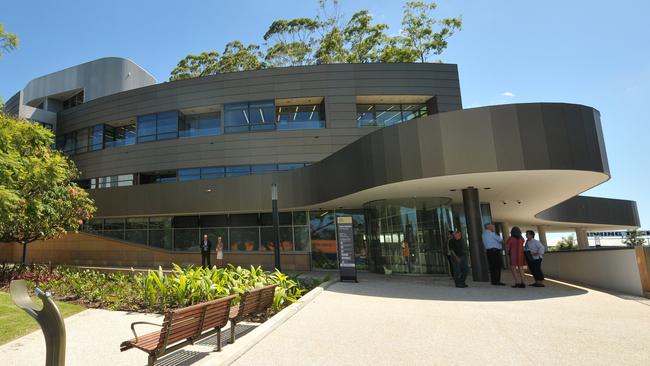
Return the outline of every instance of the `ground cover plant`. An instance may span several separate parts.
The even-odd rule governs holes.
[[[277,312],[284,307],[296,301],[303,293],[319,284],[318,280],[301,281],[278,271],[266,272],[260,267],[241,268],[230,265],[225,268],[205,268],[189,266],[184,268],[174,264],[171,271],[158,270],[141,273],[133,271],[125,273],[106,273],[84,269],[38,265],[26,266],[6,264],[0,266],[0,289],[7,287],[12,279],[25,279],[32,288],[37,286],[43,290],[51,292],[55,299],[67,302],[80,304],[86,307],[131,311],[152,312],[161,312],[169,309],[182,307],[230,295],[237,295],[236,304],[239,300],[240,296],[248,290],[278,283],[273,304],[273,312]]]

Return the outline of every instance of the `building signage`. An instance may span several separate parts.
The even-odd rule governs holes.
[[[345,216],[341,217],[337,217],[337,236],[339,252],[340,281],[353,281],[357,282],[357,276],[355,259],[354,244],[353,222],[351,216]]]
[[[589,232],[586,234],[590,237],[618,237],[622,238],[627,236],[627,231],[606,231],[602,232]],[[650,236],[650,230],[641,230],[638,232],[640,236]]]

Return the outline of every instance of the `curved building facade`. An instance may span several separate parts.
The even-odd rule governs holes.
[[[96,218],[85,225],[82,237],[70,235],[59,240],[63,261],[105,265],[143,265],[198,262],[198,245],[201,235],[225,238],[227,262],[271,266],[274,235],[271,223],[271,184],[279,188],[280,244],[284,268],[301,270],[337,268],[339,259],[336,232],[336,217],[352,216],[357,266],[379,272],[446,273],[446,232],[459,227],[469,239],[473,266],[480,278],[483,269],[480,233],[483,222],[498,222],[503,231],[514,224],[535,229],[542,237],[546,231],[575,229],[579,238],[589,230],[640,226],[635,202],[577,196],[610,178],[599,112],[588,106],[557,103],[527,103],[463,109],[456,64],[346,64],[293,67],[232,73],[130,88],[79,103],[56,113],[57,147],[71,156],[83,174],[78,183],[89,190],[98,207]],[[101,240],[101,259],[73,243]],[[52,91],[33,87],[32,81],[26,89],[38,96]]]

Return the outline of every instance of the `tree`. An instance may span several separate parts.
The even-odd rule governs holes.
[[[371,25],[372,17],[367,9],[354,13],[344,30],[345,40],[350,46],[349,56],[347,61],[353,63],[357,63],[376,62],[380,60],[381,46],[386,39],[385,30],[388,29],[388,25],[382,24]]]
[[[2,54],[13,50],[18,47],[18,40],[17,35],[9,32],[5,31],[4,26],[1,22],[0,24],[0,57],[2,57]]]
[[[203,52],[197,55],[188,55],[177,64],[177,67],[172,70],[170,78],[170,81],[186,79],[204,76],[217,74],[219,67],[219,53],[216,51],[210,51],[208,52]]]
[[[404,48],[412,49],[417,55],[420,62],[425,62],[430,54],[440,55],[446,49],[448,45],[447,39],[453,35],[457,30],[461,30],[462,26],[462,18],[444,18],[439,20],[433,17],[430,13],[437,9],[437,4],[434,2],[427,3],[422,1],[408,1],[404,7],[404,13],[402,23],[402,44]],[[434,31],[434,27],[438,27],[438,32]]]
[[[52,132],[38,125],[0,113],[0,242],[17,242],[23,245],[22,263],[25,264],[27,244],[34,241],[55,238],[69,231],[77,231],[82,222],[91,218],[95,210],[94,204],[86,192],[72,181],[78,177],[78,172],[73,162],[52,147],[54,137]]]
[[[645,239],[641,237],[645,234],[644,233],[638,230],[628,230],[624,239],[622,242],[628,246],[640,246],[646,244],[646,239]]]
[[[318,64],[330,64],[346,62],[349,58],[349,53],[345,47],[345,42],[343,32],[338,27],[334,27],[318,41],[318,48],[314,54],[315,62]]]
[[[224,51],[219,61],[218,70],[219,73],[253,70],[265,68],[266,66],[261,60],[262,55],[258,45],[250,44],[248,46],[244,46],[241,41],[233,41],[226,44]]]
[[[572,234],[567,237],[562,237],[552,249],[552,251],[569,250],[571,250],[575,248],[577,244],[576,243],[575,238]]]
[[[308,64],[312,62],[311,57],[315,40],[313,36],[315,32],[321,25],[318,21],[310,18],[297,18],[289,20],[277,20],[271,23],[269,28],[263,37],[266,42],[270,39],[275,40],[275,44],[268,48],[265,59],[270,66],[296,66]]]
[[[385,40],[384,45],[379,56],[381,62],[390,63],[400,62],[409,63],[416,62],[418,59],[418,55],[416,49],[401,46],[406,42],[403,36],[395,36],[393,37],[389,37]]]

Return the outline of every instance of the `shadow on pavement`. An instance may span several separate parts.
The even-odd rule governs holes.
[[[215,334],[194,343],[197,346],[203,346],[203,350],[180,350],[161,357],[155,364],[157,366],[189,366],[210,355],[215,347],[217,346],[217,335]],[[249,333],[258,327],[261,324],[253,323],[245,323],[243,324],[237,324],[235,330],[236,341],[241,337]],[[222,348],[230,344],[230,329],[222,330],[221,339]]]
[[[545,280],[546,287],[540,288],[533,287],[515,288],[510,287],[514,282],[509,274],[504,271],[502,275],[502,280],[507,286],[494,286],[488,283],[467,281],[468,288],[456,288],[453,281],[447,277],[385,275],[369,273],[359,273],[359,283],[338,282],[325,290],[330,292],[362,296],[368,296],[424,300],[451,301],[526,301],[583,295],[588,292],[581,288]],[[532,282],[532,278],[528,277],[526,283]]]

